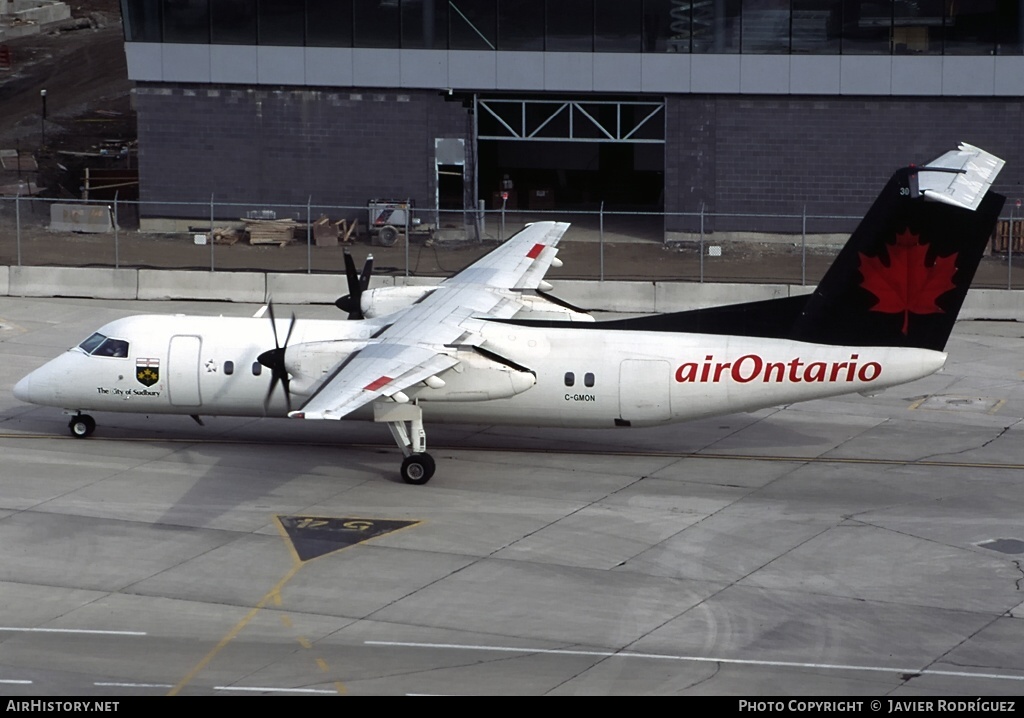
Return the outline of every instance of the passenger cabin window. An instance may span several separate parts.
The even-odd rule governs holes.
[[[568,388],[574,386],[575,382],[575,376],[573,372],[565,372],[565,384]]]
[[[260,376],[262,372],[262,365],[257,361],[252,364],[252,374],[255,376]]]
[[[595,377],[593,373],[587,372],[584,377],[584,383],[586,387],[593,387],[595,382]]]
[[[224,375],[232,375],[234,371],[234,362],[229,360],[224,362]]]
[[[118,358],[124,358],[129,356],[129,343],[123,340],[108,338],[103,335],[96,332],[78,346],[88,355]]]

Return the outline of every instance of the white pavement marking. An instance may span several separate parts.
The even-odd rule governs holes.
[[[377,641],[364,641],[368,645],[420,648],[436,648],[462,650],[590,656],[596,657],[635,658],[689,662],[800,668],[821,670],[858,671],[880,672],[904,674],[984,678],[1001,680],[1024,681],[1024,675],[999,674],[944,670],[839,664],[830,664],[689,656],[610,651],[594,651],[563,649],[538,649],[496,646],[478,646],[472,645]]]
[[[314,689],[290,688],[243,686],[213,686],[214,690],[227,691],[266,692],[291,693],[338,695],[338,690]]]
[[[19,627],[0,627],[0,632],[31,632],[54,633],[88,634],[97,635],[114,635],[137,636],[144,636],[148,633],[137,631],[123,631],[80,629],[37,628]]]

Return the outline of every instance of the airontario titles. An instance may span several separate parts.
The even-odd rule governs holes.
[[[753,382],[774,383],[850,383],[857,381],[867,383],[875,380],[882,374],[882,366],[874,361],[858,364],[859,354],[851,354],[848,361],[818,361],[806,362],[800,358],[794,358],[787,361],[769,361],[758,355],[751,353],[739,357],[732,361],[716,361],[714,355],[706,355],[703,362],[689,362],[681,364],[675,372],[675,380],[679,383],[718,383],[729,380],[742,384]]]

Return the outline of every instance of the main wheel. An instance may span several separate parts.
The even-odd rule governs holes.
[[[407,483],[415,485],[421,485],[427,483],[433,475],[435,471],[435,463],[433,458],[427,453],[411,454],[404,459],[401,468],[401,475],[403,480]]]
[[[73,436],[77,438],[85,438],[91,435],[94,431],[96,427],[96,422],[90,415],[77,415],[72,418],[69,424],[69,428]]]

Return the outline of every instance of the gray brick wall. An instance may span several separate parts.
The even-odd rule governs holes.
[[[685,96],[668,98],[668,145],[666,153],[666,210],[670,212],[698,212],[702,201],[710,212],[736,214],[801,214],[805,205],[809,215],[863,215],[895,168],[914,163],[924,163],[964,141],[979,146],[1008,161],[994,189],[1013,199],[1024,197],[1024,154],[1021,137],[1024,130],[1024,103],[1015,100],[980,98],[801,98],[714,96]],[[763,220],[718,217],[714,221],[720,229],[769,229]],[[833,231],[856,224],[810,221],[808,231]],[[780,221],[777,229],[799,231],[800,219]]]
[[[471,138],[472,118],[459,102],[446,102],[434,91],[378,91],[252,90],[239,87],[192,86],[139,86],[136,99],[140,152],[141,196],[146,216],[207,217],[211,193],[216,204],[236,203],[244,207],[215,209],[218,218],[233,216],[243,209],[305,204],[364,207],[369,199],[378,197],[411,198],[421,207],[433,207],[436,187],[433,160],[435,137]],[[199,201],[208,207],[181,207],[169,203]]]
[[[137,91],[141,184],[144,216],[207,217],[211,193],[217,204],[238,203],[215,210],[218,218],[236,217],[246,210],[285,204],[364,207],[374,197],[413,198],[419,207],[433,207],[435,194],[434,141],[439,137],[465,139],[468,163],[473,159],[471,114],[460,102],[449,102],[438,91],[252,89],[236,86],[141,85]],[[778,221],[776,227],[737,214],[801,214],[860,217],[896,167],[915,162],[924,162],[966,140],[1008,160],[996,189],[1013,199],[1024,197],[1023,100],[991,98],[899,98],[688,95],[667,97],[665,167],[665,211],[691,215],[669,218],[668,230],[696,231],[702,205],[709,214],[705,228],[799,231],[800,217]],[[810,232],[851,229],[855,222],[809,221]],[[466,206],[472,206],[472,165],[467,167]],[[207,205],[187,207],[169,203],[188,201]]]

